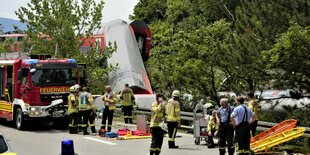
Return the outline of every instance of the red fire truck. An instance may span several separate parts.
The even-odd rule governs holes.
[[[86,70],[83,66],[79,66],[75,59],[51,59],[50,56],[44,55],[35,55],[29,56],[25,55],[21,55],[21,53],[10,53],[8,54],[2,54],[0,58],[0,117],[10,121],[14,121],[17,129],[23,129],[29,120],[40,119],[59,120],[67,116],[67,97],[69,93],[69,87],[75,84],[86,85]]]

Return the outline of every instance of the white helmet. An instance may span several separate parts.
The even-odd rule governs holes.
[[[180,97],[180,91],[179,90],[175,90],[172,92],[172,96],[175,97]]]
[[[76,84],[75,83],[74,87],[77,92],[80,88],[80,85]]]

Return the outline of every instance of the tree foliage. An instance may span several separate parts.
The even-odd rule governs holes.
[[[212,100],[218,101],[217,91],[234,91],[238,93],[243,93],[248,90],[259,90],[271,88],[270,81],[275,79],[274,72],[289,69],[278,66],[292,64],[296,67],[302,65],[300,63],[290,60],[293,56],[295,60],[302,59],[302,64],[308,63],[309,58],[305,55],[302,57],[295,51],[300,51],[300,53],[309,53],[309,46],[305,43],[306,37],[304,36],[309,36],[308,28],[300,29],[290,27],[290,22],[293,22],[302,27],[310,25],[310,2],[303,0],[294,0],[264,1],[230,0],[226,1],[220,0],[171,0],[161,1],[161,5],[154,5],[153,0],[143,0],[135,7],[134,12],[131,18],[146,20],[150,25],[153,36],[153,48],[151,52],[151,57],[147,63],[147,67],[151,80],[152,85],[156,85],[160,92],[167,94],[174,89],[180,89],[184,92],[194,95],[195,99],[211,97]],[[309,76],[303,67],[297,68],[300,70],[294,70],[295,77],[298,76],[302,80],[309,79]],[[277,53],[281,55],[284,52],[287,54],[287,59],[281,57],[281,60],[267,61],[268,57],[276,57]],[[292,43],[295,46],[285,52],[281,48],[288,48]],[[280,77],[294,83],[295,78]],[[155,10],[160,10],[165,13],[159,17]],[[303,88],[309,88],[309,84],[303,86]]]
[[[265,59],[268,64],[269,69],[277,69],[278,71],[276,75],[274,75],[274,78],[279,80],[282,87],[303,88],[310,86],[310,72],[308,68],[310,67],[310,26],[304,27],[300,26],[294,22],[286,32],[281,34],[277,37],[276,42],[270,50],[264,52]]]
[[[22,22],[27,23],[28,30],[27,31],[28,37],[30,37],[34,48],[33,49],[34,52],[41,53],[54,54],[56,49],[60,57],[69,57],[75,55],[81,45],[81,38],[89,35],[94,29],[99,27],[102,17],[102,11],[104,3],[102,0],[96,4],[95,0],[85,0],[81,1],[77,0],[31,0],[27,5],[27,7],[23,7],[19,8],[19,10],[15,12],[21,21]]]
[[[56,50],[58,54],[54,57],[70,58],[74,58],[80,63],[84,63],[87,65],[88,75],[88,85],[93,94],[102,94],[107,83],[107,79],[106,79],[108,72],[115,68],[112,66],[102,66],[104,61],[112,55],[110,54],[116,50],[116,45],[111,43],[104,49],[102,49],[96,45],[90,45],[90,50],[86,53],[81,53],[79,50],[86,39],[89,38],[95,29],[100,27],[104,2],[101,0],[96,4],[96,0],[82,0],[84,1],[76,0],[31,0],[27,5],[27,7],[22,7],[17,11],[15,12],[21,21],[22,22],[27,23],[28,30],[26,31],[28,40],[24,44],[28,48],[22,48],[26,51],[32,49],[31,53],[49,54],[54,55]]]

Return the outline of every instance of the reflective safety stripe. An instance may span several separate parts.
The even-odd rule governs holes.
[[[250,155],[251,151],[249,150],[244,150],[244,153],[249,153]]]
[[[129,118],[133,118],[133,116],[126,116]]]
[[[174,139],[170,138],[169,141],[174,141]]]
[[[108,125],[108,127],[111,127],[113,125]]]
[[[150,148],[150,151],[161,151],[161,148]]]
[[[124,116],[124,118],[128,118],[128,116]]]
[[[225,147],[219,147],[219,150],[225,150]]]
[[[172,138],[174,141],[176,134],[176,127],[173,132]]]
[[[81,124],[81,127],[87,127],[87,125],[85,124]]]
[[[244,150],[239,150],[235,152],[238,154],[242,153],[246,153],[245,152]]]
[[[69,127],[77,127],[77,125],[69,124]]]
[[[90,126],[95,126],[95,124],[90,124]]]

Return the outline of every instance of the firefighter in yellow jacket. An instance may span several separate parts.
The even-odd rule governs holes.
[[[256,120],[252,122],[253,121],[249,121],[253,123],[250,124],[251,133],[251,137],[254,137],[256,133],[256,130],[258,122],[258,118],[261,108],[261,106],[258,101],[254,100],[254,93],[255,92],[251,91],[247,93],[248,104],[248,108],[253,111],[256,117]]]
[[[152,103],[151,116],[150,131],[152,135],[152,138],[150,150],[150,155],[159,155],[161,151],[161,147],[163,142],[164,132],[162,128],[160,127],[160,123],[163,122],[164,118],[164,107],[163,102],[164,100],[163,95],[159,94],[157,94],[156,97],[156,101]]]
[[[175,138],[177,131],[178,126],[180,126],[180,102],[179,104],[180,96],[180,91],[176,90],[174,90],[172,94],[172,98],[168,100],[168,102],[165,108],[166,116],[166,120],[168,128],[169,141],[168,142],[169,148],[177,148],[179,147],[175,145]]]
[[[102,120],[102,124],[101,129],[106,129],[106,120],[108,120],[108,126],[107,131],[109,132],[111,131],[113,118],[114,111],[116,108],[116,96],[114,92],[112,92],[112,90],[110,86],[108,86],[110,85],[106,86],[105,94],[104,94],[102,99],[105,107],[103,111]]]
[[[125,88],[122,91],[120,95],[120,99],[123,101],[121,101],[123,109],[124,115],[124,120],[126,124],[128,123],[133,124],[132,117],[132,113],[134,101],[135,97],[134,99],[134,94],[132,90],[132,89],[129,88],[129,84],[125,84]]]
[[[78,119],[78,97],[77,92],[74,86],[70,87],[70,93],[68,97],[68,106],[69,122],[69,132],[70,134],[74,134],[78,133],[78,127],[77,129]]]
[[[90,119],[91,114],[92,112],[96,112],[94,102],[94,100],[91,94],[91,93],[88,92],[88,87],[84,87],[83,86],[82,91],[79,96],[79,111],[81,115],[82,119],[81,126],[83,130],[83,135],[89,135],[88,131],[87,133],[88,121],[90,121],[90,125],[91,127],[92,133],[96,133],[94,120]]]
[[[218,123],[216,121],[216,116],[217,112],[218,111],[214,110],[213,109],[212,114],[210,117],[210,120],[209,120],[207,129],[208,133],[208,148],[214,148],[215,146],[214,142],[213,137],[218,135],[218,131],[219,127]]]

